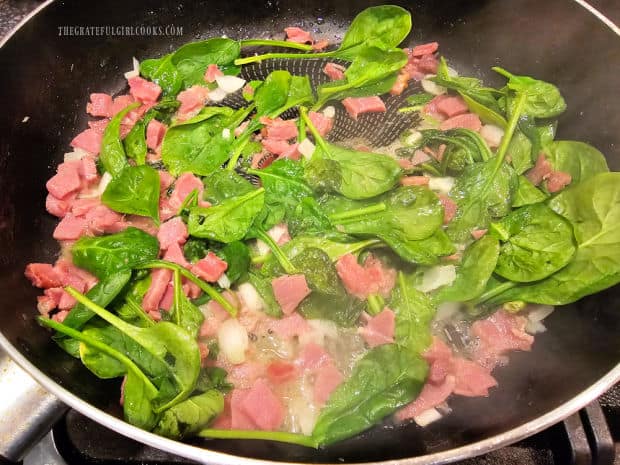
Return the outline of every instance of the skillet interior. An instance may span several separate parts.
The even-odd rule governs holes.
[[[23,277],[24,264],[34,261],[53,261],[57,250],[51,235],[56,221],[44,211],[45,183],[68,148],[68,140],[87,125],[84,108],[89,92],[118,92],[124,88],[122,73],[130,67],[132,55],[140,59],[164,53],[187,41],[224,34],[234,38],[261,37],[292,24],[316,29],[335,42],[354,14],[377,1],[235,1],[217,2],[137,1],[120,4],[102,0],[92,3],[65,1],[51,4],[21,29],[3,48],[0,55],[2,73],[0,126],[2,133],[0,149],[0,295],[4,316],[0,321],[1,331],[32,363],[65,388],[107,412],[119,413],[117,383],[97,380],[78,363],[62,353],[49,339],[49,334],[34,323],[36,292]],[[430,1],[400,2],[413,12],[414,25],[410,43],[438,40],[444,53],[461,72],[484,76],[491,84],[500,82],[486,71],[496,63],[519,74],[529,74],[558,84],[568,103],[568,112],[560,118],[558,138],[585,140],[606,153],[611,169],[620,170],[620,118],[615,103],[620,85],[620,75],[609,71],[620,68],[620,39],[579,6],[562,0]],[[414,426],[379,430],[319,452],[291,446],[260,442],[210,441],[207,447],[244,456],[277,460],[327,462],[340,460],[355,462],[395,459],[450,449],[506,432],[564,403],[613,368],[620,358],[619,319],[616,314],[620,301],[619,286],[556,311],[549,320],[550,331],[538,337],[532,353],[514,354],[508,367],[494,371],[501,386],[487,399],[454,398],[450,403],[455,412],[424,430]],[[58,25],[167,25],[183,26],[183,37],[67,37],[58,35]]]

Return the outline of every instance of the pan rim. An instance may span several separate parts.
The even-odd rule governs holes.
[[[286,463],[292,465],[305,465],[300,462],[284,462],[249,458],[216,451],[172,440],[138,428],[88,403],[60,385],[40,370],[32,363],[0,332],[0,347],[23,369],[47,390],[73,409],[111,430],[147,445],[203,463],[214,465],[238,465],[240,461],[249,465],[271,465],[279,463]],[[620,361],[616,366],[587,388],[552,410],[526,423],[486,439],[444,451],[407,458],[368,462],[359,462],[360,465],[401,465],[446,464],[487,453],[529,437],[570,416],[600,396],[613,385],[620,381]],[[8,33],[0,39],[0,49],[26,24],[35,16],[57,0],[46,0],[28,14]],[[597,9],[584,0],[573,0],[600,21],[615,34],[620,36],[620,28],[611,20]],[[327,463],[324,465],[342,465],[339,463]]]

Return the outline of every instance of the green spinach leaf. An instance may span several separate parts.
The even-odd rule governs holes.
[[[201,394],[191,397],[163,412],[161,418],[155,427],[154,431],[156,434],[175,439],[180,439],[197,432],[205,427],[223,411],[224,407],[224,399],[222,394],[216,390],[210,390]]]
[[[149,166],[143,165],[139,166],[127,166],[115,177],[111,181],[102,195],[101,199],[103,204],[118,212],[150,217],[159,223],[159,213],[160,179],[158,172]]]
[[[592,177],[600,173],[610,172],[604,155],[595,148],[583,142],[571,141],[555,141],[543,147],[546,157],[552,165],[554,170],[565,172],[571,175],[571,181],[573,185]]]
[[[123,119],[129,112],[137,108],[140,104],[139,101],[131,104],[116,114],[107,125],[103,135],[99,157],[99,160],[102,164],[105,170],[113,176],[117,176],[127,165],[126,153],[120,137],[120,126]]]

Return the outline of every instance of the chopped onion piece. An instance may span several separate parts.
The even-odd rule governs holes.
[[[308,138],[305,138],[298,146],[298,150],[306,159],[310,159],[312,156],[314,152],[316,147],[315,146]]]
[[[417,144],[423,137],[422,133],[421,132],[414,129],[411,129],[406,136],[405,136],[403,141],[404,145],[408,146],[412,146]]]
[[[436,321],[440,321],[447,320],[451,318],[459,312],[460,304],[457,302],[446,302],[439,305],[436,313],[434,319]]]
[[[221,287],[227,289],[229,289],[231,285],[230,279],[228,277],[224,272],[221,277],[217,280],[217,284]]]
[[[452,177],[431,177],[429,181],[429,188],[434,191],[447,195],[453,187],[455,183],[455,179]]]
[[[451,284],[456,278],[456,269],[454,265],[446,265],[442,266],[436,266],[430,268],[423,273],[422,283],[415,287],[422,292],[428,292],[442,286]]]
[[[231,132],[229,128],[224,128],[222,131],[222,137],[225,139],[229,139],[231,136]]]
[[[214,102],[220,102],[226,98],[227,94],[226,92],[219,87],[215,89],[210,91],[209,90],[208,99]]]
[[[221,325],[218,331],[218,339],[219,347],[222,353],[231,364],[240,364],[244,362],[246,358],[246,351],[249,345],[249,340],[246,328],[242,326],[238,320],[233,318],[231,318],[224,321]]]
[[[216,81],[220,89],[227,93],[233,93],[241,89],[245,85],[246,81],[243,79],[236,76],[226,75],[216,77]]]
[[[448,66],[447,68],[447,72],[448,76],[453,77],[458,77],[459,75],[457,71],[455,69]]]
[[[240,285],[239,284],[237,292],[242,302],[242,305],[246,307],[248,310],[255,311],[260,311],[266,306],[262,298],[251,283],[244,283]]]
[[[270,248],[266,243],[259,239],[257,239],[256,242],[256,246],[257,254],[258,256],[262,256],[267,254],[271,252]]]
[[[491,148],[494,148],[499,146],[503,137],[504,133],[503,129],[497,126],[491,124],[483,125],[480,131],[480,135]]]
[[[102,176],[99,184],[96,189],[93,190],[89,193],[85,194],[81,194],[77,197],[82,198],[96,198],[101,196],[104,192],[112,179],[112,175],[106,171]]]
[[[79,148],[75,148],[72,152],[65,153],[64,156],[64,161],[67,162],[67,161],[80,160],[85,157],[90,155],[90,153],[85,150]]]
[[[133,77],[138,77],[140,74],[139,65],[139,61],[134,57],[132,57],[132,62],[133,68],[132,70],[125,73],[124,72],[125,79],[129,79]]]
[[[424,427],[442,418],[441,414],[438,410],[434,408],[429,408],[431,409],[426,410],[413,418],[413,419],[417,425]]]
[[[336,107],[329,105],[331,106],[328,106],[322,111],[324,116],[328,118],[334,118],[336,113],[335,108]]]
[[[534,321],[528,320],[528,321],[525,327],[526,332],[530,334],[536,334],[545,332],[547,329],[545,325],[540,321]]]
[[[531,305],[527,317],[530,321],[535,322],[539,322],[543,320],[547,317],[554,311],[554,307],[549,305]]]
[[[424,90],[429,93],[433,95],[441,95],[447,93],[447,89],[444,87],[437,84],[429,79],[430,78],[435,77],[435,75],[427,75],[424,80],[422,78],[421,84]]]
[[[299,336],[299,342],[301,346],[311,342],[324,346],[326,339],[338,339],[338,328],[334,322],[328,320],[316,319],[310,319],[307,323],[312,327],[312,331],[305,332]]]

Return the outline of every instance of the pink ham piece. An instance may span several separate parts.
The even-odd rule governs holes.
[[[221,277],[229,265],[212,252],[210,250],[207,256],[198,261],[191,269],[194,274],[208,282],[215,282]]]
[[[471,232],[471,236],[475,239],[473,240],[478,240],[484,236],[488,231],[487,229],[476,229],[472,231]]]
[[[553,171],[546,179],[546,188],[550,193],[554,193],[558,192],[571,183],[572,179],[571,174],[559,171]]]
[[[411,160],[412,165],[415,166],[425,163],[431,160],[431,156],[429,154],[422,150],[415,150],[414,155]]]
[[[169,311],[173,304],[174,296],[174,287],[170,282],[167,286],[166,290],[158,306],[161,309]]]
[[[303,346],[297,362],[300,367],[306,370],[316,370],[332,363],[330,355],[325,350],[323,347],[313,342],[309,342]]]
[[[185,268],[190,268],[191,264],[187,261],[183,253],[181,246],[176,242],[169,245],[163,257],[164,260],[170,262],[175,263]]]
[[[382,263],[370,255],[366,260],[363,266],[358,264],[356,257],[351,254],[346,254],[340,258],[336,264],[336,270],[345,287],[349,293],[361,299],[366,299],[368,295],[378,293],[387,298],[390,294],[395,283],[396,273],[393,269],[384,267]]]
[[[458,96],[450,96],[437,102],[436,106],[437,110],[448,118],[467,113],[469,109],[462,97]]]
[[[61,277],[52,265],[43,263],[31,263],[26,266],[25,276],[32,282],[33,286],[46,289],[52,287],[60,287],[62,284]]]
[[[159,170],[158,172],[160,179],[160,193],[163,193],[174,183],[175,179],[170,173],[164,170]]]
[[[85,292],[91,289],[97,282],[97,278],[86,271],[77,267],[69,260],[62,258],[55,263],[54,268],[61,278],[62,285],[64,286],[71,285],[72,286],[81,292]]]
[[[98,154],[101,148],[102,137],[102,133],[99,132],[93,129],[86,129],[80,133],[71,141],[70,145],[75,148],[79,148],[93,154]]]
[[[429,184],[430,178],[425,176],[406,176],[400,179],[400,184],[404,186],[428,186]]]
[[[286,40],[290,42],[298,43],[303,44],[308,43],[312,43],[313,39],[312,34],[298,27],[288,27],[284,29],[287,37]]]
[[[342,65],[330,62],[324,66],[322,71],[332,80],[339,80],[344,79],[345,76],[344,71],[347,69]]]
[[[451,97],[446,94],[442,94],[436,96],[425,105],[424,106],[422,112],[432,116],[441,121],[445,120],[445,115],[441,112],[440,112],[438,107],[441,102]]]
[[[439,195],[439,199],[444,209],[444,219],[442,223],[447,224],[453,219],[457,212],[458,208],[457,204],[449,197],[445,195]]]
[[[386,112],[386,106],[379,96],[373,96],[371,97],[361,97],[357,98],[349,97],[342,100],[342,103],[349,115],[355,120],[357,120],[360,114],[375,112]]]
[[[311,291],[308,287],[304,274],[297,274],[295,275],[284,275],[273,279],[271,283],[275,298],[285,315],[289,315],[293,313],[297,307]]]
[[[160,249],[165,250],[172,244],[183,244],[187,241],[188,235],[187,227],[181,217],[175,217],[161,224],[161,226],[157,234],[157,238],[160,244]]]
[[[151,284],[142,301],[142,307],[147,313],[155,311],[159,309],[159,304],[163,297],[167,289],[169,283],[172,277],[172,271],[167,269],[154,269],[151,274]]]
[[[171,208],[178,210],[183,204],[187,196],[191,194],[195,189],[198,193],[199,205],[202,198],[204,187],[202,181],[191,173],[183,173],[176,181],[174,185],[174,189],[168,200]]]
[[[297,161],[301,158],[301,154],[298,150],[299,145],[298,143],[294,143],[289,146],[284,152],[282,152],[278,159],[286,158]]]
[[[393,311],[386,306],[380,313],[372,317],[371,317],[363,313],[363,317],[366,321],[366,325],[358,329],[358,333],[362,336],[368,346],[372,348],[380,345],[394,342],[395,320],[395,315]]]
[[[312,329],[308,322],[297,312],[293,312],[292,314],[279,319],[273,319],[268,321],[268,329],[272,331],[282,339],[290,339],[294,337],[298,337],[308,332]]]
[[[537,186],[553,172],[553,168],[550,162],[546,158],[543,153],[539,153],[538,157],[534,167],[529,170],[525,175],[529,181],[533,184]]]
[[[423,353],[423,358],[430,364],[429,368],[428,381],[435,383],[441,383],[453,369],[453,363],[452,350],[440,339],[436,337],[433,337],[433,341],[430,347]]]
[[[234,429],[247,430],[253,430],[257,429],[255,424],[250,417],[246,413],[243,407],[243,402],[250,391],[247,389],[236,389],[232,391],[230,404],[231,406],[231,422],[230,427]]]
[[[128,83],[130,88],[130,93],[135,99],[145,103],[152,103],[157,101],[162,90],[160,86],[153,82],[151,82],[138,76],[136,76],[128,79]]]
[[[453,360],[455,383],[453,393],[459,395],[469,397],[487,397],[489,388],[496,386],[498,382],[490,375],[489,371],[475,362],[458,357]]]
[[[320,112],[309,111],[308,116],[312,123],[316,127],[317,131],[321,136],[325,136],[333,127],[334,123],[334,119],[326,116]]]
[[[198,85],[195,85],[179,93],[176,98],[181,104],[177,112],[180,118],[186,119],[204,106],[208,97],[209,91],[207,87]]]
[[[134,97],[131,95],[120,95],[122,96],[115,97],[113,102],[112,111],[112,115],[116,114],[131,104],[135,101]]]
[[[330,42],[326,39],[322,39],[318,40],[315,40],[312,44],[312,49],[316,51],[320,51],[328,47],[329,43]]]
[[[94,158],[88,156],[81,159],[78,168],[78,172],[81,178],[88,183],[91,183],[99,178],[96,165]]]
[[[224,74],[219,68],[216,64],[209,64],[207,68],[204,76],[204,80],[208,83],[212,83],[215,82],[217,77],[225,76],[224,75]]]
[[[462,128],[471,130],[477,132],[481,130],[482,124],[479,117],[472,113],[459,114],[461,115],[454,116],[440,123],[440,129],[444,131],[457,128]]]
[[[513,315],[503,311],[498,311],[486,319],[476,321],[471,328],[471,333],[479,339],[478,347],[475,353],[475,359],[481,365],[490,369],[502,362],[502,356],[509,351],[515,350],[530,351],[534,338],[525,332],[526,318],[518,315]]]
[[[264,149],[269,152],[276,155],[282,155],[290,149],[291,145],[287,141],[274,139],[262,139],[261,143]]]
[[[342,382],[344,380],[342,373],[331,363],[326,366],[318,370],[315,375],[315,380],[313,393],[314,401],[319,405],[324,405],[327,401],[332,393]]]
[[[109,122],[109,119],[99,119],[101,120],[92,121],[88,121],[88,127],[100,133],[103,134]]]
[[[208,315],[203,322],[200,329],[200,337],[212,337],[216,335],[221,324],[231,316],[218,302],[211,300],[207,304]]]
[[[423,44],[413,47],[410,53],[412,57],[422,57],[422,56],[434,53],[438,50],[439,46],[438,42],[433,42],[429,43]]]
[[[109,117],[113,116],[112,110],[113,106],[113,100],[111,96],[107,94],[103,93],[91,93],[90,96],[90,101],[86,107],[86,112],[96,117]]]
[[[298,373],[297,367],[293,364],[288,362],[278,360],[270,363],[267,367],[267,375],[270,381],[275,384],[283,384],[293,380],[297,377]]]
[[[89,232],[95,235],[116,232],[124,227],[119,228],[118,225],[123,223],[121,215],[104,205],[99,205],[87,212],[85,216],[88,226]]]
[[[249,390],[242,401],[240,406],[245,414],[259,429],[266,430],[275,430],[279,428],[283,421],[285,412],[281,402],[272,391],[267,383],[263,378],[258,378]]]
[[[51,214],[60,218],[64,217],[71,209],[72,196],[70,194],[66,200],[62,200],[55,197],[51,194],[48,194],[46,198],[46,210]]]
[[[267,167],[276,160],[278,156],[263,150],[261,153],[257,153],[252,156],[251,167],[255,169],[262,169]]]
[[[60,241],[67,240],[77,240],[88,230],[88,220],[84,218],[76,217],[71,214],[67,214],[56,227],[53,233],[53,238]]]
[[[434,408],[444,402],[452,393],[456,383],[454,375],[449,375],[442,381],[436,384],[429,382],[425,383],[420,393],[416,399],[404,407],[396,413],[396,418],[401,421],[412,419],[428,409]]]
[[[69,161],[60,164],[57,169],[57,174],[50,178],[46,184],[47,189],[55,198],[62,199],[68,195],[80,189],[81,185],[80,172],[80,161]]]
[[[146,130],[146,140],[148,148],[155,150],[159,147],[162,142],[167,129],[166,125],[154,119],[152,119],[149,123]]]
[[[261,123],[265,124],[266,139],[285,141],[296,138],[298,134],[297,126],[294,120],[284,120],[280,118],[273,119],[265,118],[261,118]]]

